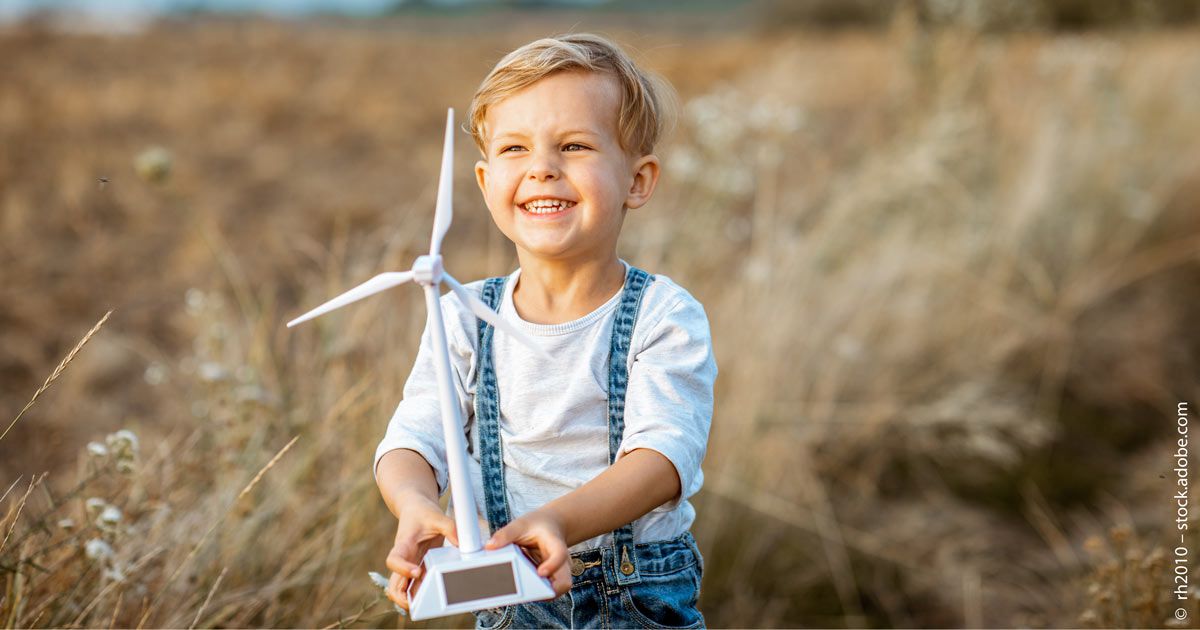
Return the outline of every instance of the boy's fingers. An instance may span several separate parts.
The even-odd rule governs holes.
[[[411,577],[413,572],[417,569],[417,565],[403,560],[396,556],[389,556],[386,564],[389,570],[390,570],[405,577]]]
[[[570,591],[572,587],[572,578],[566,565],[565,564],[552,575],[551,582],[552,587],[557,595],[562,595]]]
[[[395,573],[403,575],[408,575],[415,566],[411,563],[405,560],[396,552],[392,552],[387,556],[386,565],[389,570]]]
[[[448,539],[453,545],[458,546],[458,542],[456,529],[456,525],[453,519],[446,517],[436,522],[434,529],[434,531]]]
[[[406,610],[408,609],[407,592],[408,579],[393,572],[391,578],[387,596],[397,605]]]
[[[568,555],[566,547],[560,542],[551,538],[539,538],[538,543],[538,548],[544,560],[538,567],[538,574],[544,577],[549,577],[559,571],[565,564]]]
[[[394,600],[395,593],[398,592],[398,588],[400,581],[404,579],[398,573],[392,572],[389,581],[389,585],[387,589],[387,594],[389,598]]]
[[[495,532],[484,546],[489,549],[496,549],[504,546],[510,543],[513,538],[518,537],[515,526],[520,521],[513,521],[513,522]]]
[[[418,566],[407,559],[415,557],[417,551],[414,545],[407,543],[400,543],[393,547],[386,560],[386,565],[390,570],[403,576],[411,578],[416,576],[414,574]]]

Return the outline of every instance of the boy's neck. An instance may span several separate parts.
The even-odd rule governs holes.
[[[559,324],[575,320],[588,314],[613,297],[624,286],[625,268],[614,251],[612,256],[606,259],[567,262],[524,257],[516,285],[513,289],[513,305],[521,319],[536,324]]]

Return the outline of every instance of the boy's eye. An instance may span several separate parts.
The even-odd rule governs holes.
[[[563,145],[563,151],[581,151],[586,150],[589,146],[575,142]],[[511,151],[524,149],[524,147],[519,144],[512,144],[500,150],[503,154]]]

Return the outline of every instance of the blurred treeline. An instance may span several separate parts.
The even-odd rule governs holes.
[[[854,27],[887,25],[899,11],[912,11],[923,24],[935,26],[961,26],[988,32],[1005,32],[1029,30],[1068,31],[1097,28],[1108,29],[1175,27],[1195,23],[1200,17],[1200,3],[1190,0],[761,0],[765,11],[764,24],[784,28],[806,25],[821,27]]]

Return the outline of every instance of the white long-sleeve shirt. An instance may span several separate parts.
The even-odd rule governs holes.
[[[516,519],[594,478],[608,467],[607,389],[611,334],[621,290],[594,311],[574,321],[549,326],[522,321],[512,303],[512,291],[520,274],[519,267],[506,281],[499,314],[531,335],[553,358],[548,362],[533,355],[518,341],[498,329],[493,337],[493,360],[500,400],[500,428],[511,519]],[[701,465],[706,450],[713,408],[713,387],[717,372],[707,317],[701,304],[665,275],[657,274],[645,290],[630,343],[623,439],[616,459],[639,447],[661,452],[674,466],[681,481],[682,495],[634,521],[634,542],[671,539],[689,529],[696,513],[688,500],[703,484]],[[425,328],[416,360],[399,404],[376,451],[374,465],[392,449],[408,448],[422,455],[433,468],[440,496],[447,490],[448,472],[429,328]],[[470,450],[467,462],[479,517],[487,524],[474,407],[477,378],[477,319],[458,299],[448,293],[440,299],[448,339],[451,369]],[[571,553],[612,543],[611,531],[570,547]],[[464,285],[479,296],[484,280]]]

